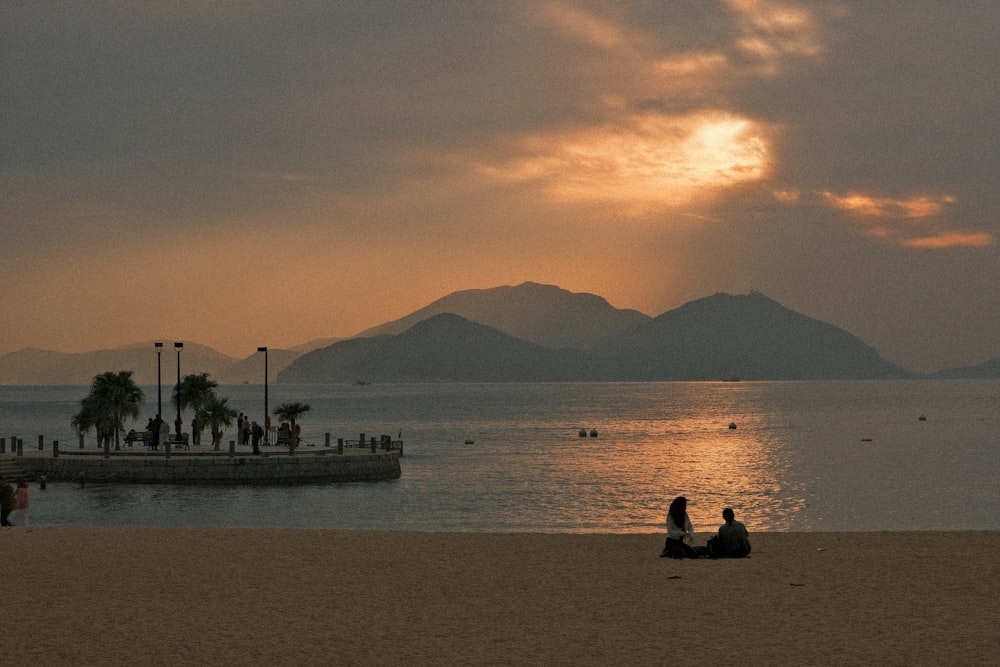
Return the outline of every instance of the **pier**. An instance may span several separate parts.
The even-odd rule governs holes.
[[[256,455],[249,446],[230,441],[227,450],[216,450],[209,445],[178,448],[177,443],[165,442],[156,451],[138,444],[116,450],[106,444],[103,448],[84,449],[82,437],[78,448],[66,448],[56,441],[46,444],[43,436],[39,436],[37,449],[25,448],[23,438],[0,438],[0,469],[7,478],[22,474],[31,479],[43,478],[48,481],[73,481],[85,485],[89,483],[162,484],[245,484],[252,485],[376,481],[398,479],[401,475],[400,459],[403,452],[403,443],[388,436],[366,438],[362,433],[358,440],[339,439],[333,445],[327,433],[323,446],[290,443],[287,447],[261,447]]]

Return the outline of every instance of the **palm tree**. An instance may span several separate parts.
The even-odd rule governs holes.
[[[211,399],[215,398],[215,389],[219,385],[214,381],[209,379],[208,372],[198,374],[191,374],[184,376],[179,384],[174,388],[171,399],[175,407],[179,407],[179,412],[190,408],[197,416],[200,411]],[[199,424],[198,428],[199,434],[204,425],[204,421],[199,416],[198,420]],[[196,442],[200,439],[192,432],[192,437]]]
[[[311,409],[311,405],[298,402],[292,403],[284,403],[273,410],[273,414],[278,417],[280,423],[290,422],[291,428],[291,433],[295,439],[296,444],[298,441],[298,429],[296,425],[297,418]]]
[[[87,395],[81,402],[81,410],[71,418],[71,424],[75,431],[79,435],[85,435],[93,426],[96,430],[97,440],[99,447],[104,441],[105,437],[105,433],[110,433],[110,428],[108,428],[106,416],[102,415],[102,411],[98,397],[91,395]]]
[[[79,434],[86,433],[92,425],[96,428],[99,441],[113,432],[115,437],[115,450],[120,449],[120,434],[124,431],[125,419],[130,416],[133,420],[139,416],[144,394],[132,379],[132,371],[104,372],[94,377],[89,394],[81,402],[81,409],[70,421]]]
[[[213,392],[202,404],[196,415],[199,422],[210,426],[212,435],[212,442],[215,450],[218,450],[222,437],[222,427],[230,427],[237,416],[236,410],[228,406],[228,399],[216,397]]]

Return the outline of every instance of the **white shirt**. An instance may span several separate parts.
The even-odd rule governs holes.
[[[688,516],[685,512],[684,520],[685,526],[682,528],[676,525],[673,519],[668,513],[666,521],[667,535],[670,538],[681,540],[686,536],[693,541],[693,528]]]

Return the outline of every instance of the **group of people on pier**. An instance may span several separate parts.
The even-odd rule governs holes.
[[[269,416],[264,426],[239,412],[236,425],[236,440],[239,445],[251,445],[255,451],[259,446],[272,444],[287,445],[293,442],[297,444],[300,440],[301,427],[297,424],[293,427],[287,422],[282,423],[276,432],[271,426]],[[125,438],[126,443],[130,446],[136,442],[155,450],[159,449],[159,445],[168,441],[170,432],[168,424],[158,413],[155,417],[150,417],[144,431],[129,430]],[[201,427],[196,416],[192,421],[191,444],[197,446],[201,444]],[[218,448],[224,433],[220,430],[213,434],[212,445]],[[175,423],[179,441],[180,439],[180,423]],[[275,433],[275,443],[269,434]]]

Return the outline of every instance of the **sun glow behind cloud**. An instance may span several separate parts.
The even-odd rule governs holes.
[[[643,216],[662,210],[707,204],[739,186],[768,179],[778,158],[771,146],[779,128],[725,105],[727,86],[746,77],[769,78],[795,62],[819,56],[824,50],[819,20],[808,10],[788,4],[754,0],[734,0],[727,3],[734,27],[731,39],[714,49],[679,49],[634,24],[627,23],[605,6],[602,15],[562,1],[533,5],[528,18],[548,31],[554,41],[562,40],[577,47],[575,67],[604,74],[593,77],[605,87],[590,91],[598,103],[594,122],[581,121],[570,128],[507,138],[495,153],[506,157],[464,157],[479,175],[498,182],[513,182],[535,186],[554,204],[593,204],[612,207],[618,215]]]
[[[769,145],[766,128],[751,119],[724,112],[712,111],[679,116],[652,114],[629,117],[619,124],[577,129],[553,135],[533,137],[522,142],[521,155],[500,164],[477,163],[479,172],[491,178],[536,183],[556,201],[567,203],[604,203],[621,205],[636,212],[685,205],[697,197],[709,197],[728,187],[764,178],[769,171]]]

